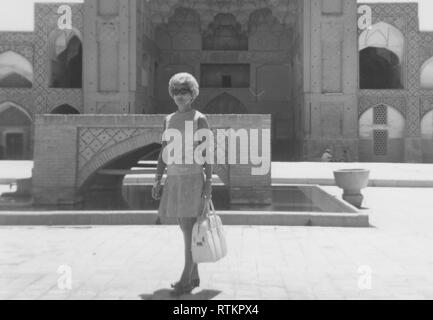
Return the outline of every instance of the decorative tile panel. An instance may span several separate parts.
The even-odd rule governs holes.
[[[422,97],[421,100],[421,118],[423,118],[426,114],[432,110],[433,110],[433,96],[429,97]]]
[[[365,3],[372,8],[372,23],[384,22],[394,26],[402,32],[405,38],[405,44],[404,61],[402,61],[405,90],[361,90],[359,94],[359,116],[372,106],[382,103],[389,105],[399,110],[406,118],[407,135],[413,137],[419,136],[420,129],[420,109],[419,100],[414,98],[421,93],[420,84],[420,63],[423,49],[422,38],[428,37],[419,31],[418,8],[417,4],[411,3],[392,3],[388,4],[380,3]],[[359,35],[362,31],[363,30],[359,30]]]
[[[49,77],[48,44],[48,39],[51,32],[57,29],[57,23],[59,16],[57,10],[60,4],[35,4],[35,25],[36,27],[34,32],[0,32],[0,53],[5,51],[12,50],[22,55],[33,63],[34,79],[32,89],[12,89],[0,88],[0,100],[13,102],[28,110],[31,115],[38,114],[48,113],[55,107],[66,103],[74,107],[81,113],[83,112],[83,94],[81,89],[54,89],[48,87]],[[73,25],[82,35],[83,25],[83,4],[78,4],[68,3],[72,10],[72,17]]]
[[[407,100],[405,96],[398,96],[400,97],[392,96],[377,96],[363,95],[359,97],[359,116],[361,116],[364,112],[373,107],[378,105],[383,104],[390,106],[396,109],[404,116],[406,116]]]
[[[148,130],[144,128],[79,128],[79,168],[82,168],[87,162],[91,161],[94,156],[113,146],[126,140],[146,133]]]

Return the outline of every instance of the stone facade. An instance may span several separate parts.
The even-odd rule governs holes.
[[[13,107],[17,106],[34,120],[36,115],[55,112],[57,106],[67,105],[82,114],[166,114],[176,109],[166,90],[168,80],[175,72],[186,71],[195,75],[201,82],[201,93],[195,107],[206,113],[272,114],[273,161],[317,161],[328,146],[338,158],[344,158],[344,151],[351,161],[433,162],[433,137],[430,133],[433,120],[433,88],[423,88],[420,83],[421,68],[433,57],[433,32],[419,32],[418,6],[412,3],[370,4],[373,28],[382,22],[403,36],[400,59],[402,89],[360,89],[360,42],[366,34],[357,25],[359,4],[354,0],[239,0],[235,1],[167,0],[87,0],[82,4],[68,4],[72,10],[72,32],[82,43],[83,77],[82,88],[51,88],[52,53],[62,41],[69,41],[71,35],[57,28],[59,4],[36,4],[35,32],[0,32],[0,54],[11,51],[27,59],[33,65],[33,83],[31,88],[0,88],[0,113],[8,103]],[[386,106],[387,113],[400,112],[403,128],[393,128],[393,123],[380,124],[368,123],[381,105]],[[33,147],[33,130],[24,129],[28,148]],[[403,132],[403,136],[393,137],[392,132]]]
[[[421,67],[429,58],[433,57],[433,32],[419,32],[418,5],[413,3],[396,3],[391,5],[381,4],[369,4],[372,9],[373,24],[384,22],[398,29],[402,34],[404,38],[402,69],[403,89],[377,90],[359,90],[358,94],[359,100],[359,117],[370,108],[383,104],[399,111],[404,119],[404,134],[401,138],[401,142],[392,141],[388,155],[373,155],[368,144],[373,144],[372,139],[360,139],[360,160],[367,161],[433,162],[431,151],[433,147],[433,136],[427,139],[422,139],[420,124],[423,118],[433,110],[433,105],[428,101],[432,101],[433,90],[421,88],[420,79]]]

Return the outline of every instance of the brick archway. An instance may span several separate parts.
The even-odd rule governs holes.
[[[85,154],[88,149],[92,146],[93,142],[84,143],[80,143],[79,150],[80,159],[78,165],[77,185],[78,189],[82,189],[90,181],[97,171],[105,167],[110,163],[119,159],[126,155],[152,144],[157,144],[161,142],[162,131],[157,129],[142,129],[138,128],[134,130],[129,128],[123,130],[124,135],[128,134],[131,136],[126,138],[122,141],[114,144],[107,142],[108,147],[103,147],[97,152],[93,154]],[[225,185],[229,185],[229,168],[225,165],[213,165],[214,173],[218,175],[221,180]],[[106,136],[108,135],[107,130],[95,129],[99,136],[93,136],[98,142],[92,147],[94,148],[102,141],[107,140]],[[82,142],[85,136],[90,131],[82,130],[79,135]],[[117,129],[117,133],[111,132],[114,136],[122,134],[122,130]],[[113,142],[117,138],[112,138]]]
[[[97,175],[98,171],[112,168],[122,170],[130,165],[134,167],[134,161],[147,154],[148,146],[154,144],[160,144],[162,136],[162,123],[165,115],[52,115],[37,115],[35,121],[35,135],[37,142],[35,146],[32,193],[36,204],[68,204],[80,202],[87,187],[98,189],[100,185],[109,187],[114,192],[124,178],[120,175],[110,180],[107,185],[99,178],[104,175]],[[225,164],[214,165],[214,171],[229,189],[231,201],[235,203],[270,203],[271,170],[269,165],[270,159],[267,151],[263,156],[261,164],[267,171],[260,175],[255,175],[253,171],[254,164]],[[263,143],[267,145],[266,150],[270,150],[270,138],[271,122],[270,115],[208,115],[209,123],[213,130],[219,128],[267,130],[263,132]]]
[[[79,166],[77,178],[77,185],[80,190],[96,172],[111,162],[127,154],[144,147],[153,143],[160,143],[162,134],[161,130],[153,129],[136,129],[140,131],[137,135],[127,138],[120,142],[111,145],[92,155],[90,161],[84,162],[83,159],[87,148],[81,143],[79,149],[80,155]],[[129,134],[133,135],[130,129],[124,129],[124,131],[129,130]],[[116,139],[114,135],[112,139]],[[121,135],[121,131],[119,131]]]

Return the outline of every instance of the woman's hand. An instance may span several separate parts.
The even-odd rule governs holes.
[[[202,192],[202,196],[203,198],[210,199],[212,196],[212,182],[208,180],[204,184]]]
[[[155,200],[160,200],[161,198],[161,190],[162,186],[161,185],[161,181],[155,181],[155,182],[152,188],[152,198]]]

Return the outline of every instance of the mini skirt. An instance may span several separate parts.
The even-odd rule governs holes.
[[[202,165],[169,165],[167,168],[167,177],[164,184],[162,195],[159,207],[158,214],[160,217],[175,218],[195,218],[202,214],[204,203],[202,196],[203,187],[205,183],[205,178]]]

